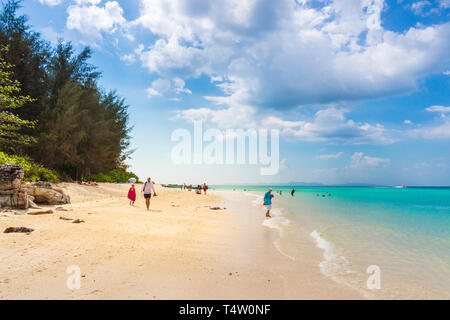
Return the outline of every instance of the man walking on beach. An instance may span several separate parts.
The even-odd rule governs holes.
[[[142,191],[144,194],[147,210],[149,211],[150,201],[152,194],[153,191],[153,196],[157,196],[154,186],[151,180],[151,178],[148,178],[143,187]]]
[[[267,210],[266,215],[266,217],[271,217],[270,214],[270,213],[272,206],[272,199],[274,196],[272,194],[272,190],[270,187],[264,196],[264,205],[265,205]]]

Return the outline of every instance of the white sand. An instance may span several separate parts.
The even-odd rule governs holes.
[[[158,197],[152,198],[150,213],[145,210],[143,198],[138,197],[136,207],[130,207],[126,197],[129,185],[102,184],[98,187],[63,184],[71,196],[72,204],[64,207],[73,211],[60,212],[50,215],[5,217],[0,215],[0,299],[7,299],[358,299],[363,298],[359,293],[324,277],[318,267],[322,253],[309,241],[305,241],[302,260],[293,261],[279,253],[273,245],[278,236],[276,231],[262,226],[263,216],[229,210],[210,210],[209,206],[227,206],[217,194],[197,195],[192,192],[157,187]],[[69,290],[66,283],[69,275],[66,271],[69,266],[78,266],[81,271],[81,289]],[[3,234],[6,227],[23,227],[35,229],[31,234]],[[76,224],[59,218],[83,219],[86,223]]]

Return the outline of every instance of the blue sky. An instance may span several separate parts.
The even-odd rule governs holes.
[[[22,10],[29,18],[29,23],[46,39],[55,43],[60,36],[80,49],[87,44],[95,50],[92,62],[103,72],[102,87],[117,90],[130,106],[134,154],[128,162],[140,177],[152,176],[157,182],[174,183],[269,183],[295,181],[334,183],[360,182],[393,185],[450,185],[450,0],[423,1],[389,0],[258,0],[250,1],[156,0],[122,1],[88,0],[24,0]],[[203,120],[206,127],[223,130],[231,128],[272,128],[280,130],[280,158],[282,165],[277,175],[261,177],[258,165],[175,165],[171,160],[171,151],[175,144],[171,139],[172,132],[178,128],[193,129],[193,120]]]

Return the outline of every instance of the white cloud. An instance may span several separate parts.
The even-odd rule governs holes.
[[[104,6],[105,7],[95,6],[100,2],[95,0],[78,0],[76,4],[69,6],[67,10],[68,16],[66,23],[67,29],[76,30],[85,35],[91,35],[89,36],[99,37],[101,32],[112,33],[116,31],[117,27],[127,22],[123,16],[123,11],[118,2],[114,1],[107,1]]]
[[[55,6],[60,4],[65,0],[39,0],[40,3],[44,5]]]
[[[443,74],[446,75],[450,75],[450,70],[446,70],[448,71],[444,71]]]
[[[40,34],[42,34],[45,39],[52,42],[53,44],[57,43],[58,39],[62,38],[62,34],[57,33],[50,25],[39,30]]]
[[[446,9],[450,8],[450,0],[438,0],[440,8]]]
[[[176,75],[181,76],[199,76],[202,72],[201,65],[207,63],[200,49],[192,47],[186,47],[180,44],[178,39],[172,36],[169,40],[161,39],[157,40],[155,44],[150,47],[148,51],[143,51],[140,56],[143,66],[147,68],[151,71],[166,76],[172,76]]]
[[[431,2],[427,1],[428,0],[424,0],[422,1],[418,1],[411,4],[411,10],[417,15],[422,15],[425,13],[424,11],[426,7],[430,7],[432,5]]]
[[[446,113],[450,113],[450,106],[443,106],[436,105],[426,108],[426,111],[431,112]]]
[[[210,2],[197,0],[185,1],[141,0],[141,15],[133,24],[146,28],[158,39],[150,46],[145,48],[140,56],[143,66],[163,77],[196,77],[205,74],[215,81],[220,77],[224,82],[217,83],[229,99],[219,97],[224,104],[236,103],[240,105],[265,106],[280,109],[306,104],[316,104],[384,96],[414,90],[417,86],[417,80],[429,74],[440,71],[448,58],[450,47],[450,23],[421,28],[415,27],[401,33],[383,29],[381,22],[381,13],[385,5],[383,0],[365,0],[329,1],[313,8],[309,1],[267,0],[243,1],[231,0]]]
[[[450,139],[450,107],[443,106],[439,106],[435,105],[425,109],[429,112],[436,112],[440,114],[440,121],[437,125],[424,127],[412,130],[406,133],[411,136],[416,138],[433,139]]]
[[[76,3],[80,5],[96,5],[100,3],[102,1],[100,0],[75,0],[75,4]]]
[[[185,81],[180,78],[175,78],[172,80],[173,84],[173,88],[176,94],[186,93],[187,94],[192,94],[192,91],[189,89],[185,87]]]
[[[79,5],[96,5],[100,3],[102,1],[100,0],[71,0],[75,3]],[[67,0],[39,0],[40,3],[44,5],[54,6],[58,5],[62,3]]]
[[[323,160],[336,159],[340,157],[343,153],[344,152],[339,152],[335,154],[330,154],[320,155],[316,157],[316,159]]]
[[[404,124],[406,124],[411,125],[412,123],[412,121],[410,120],[404,120]]]
[[[166,93],[174,93],[178,95],[182,93],[192,94],[191,90],[185,87],[185,81],[179,78],[170,79],[172,80],[160,78],[152,82],[151,87],[147,88],[147,93],[149,97],[156,96],[160,96]]]
[[[351,162],[349,166],[349,167],[353,168],[370,167],[380,167],[385,165],[390,162],[390,159],[386,158],[380,158],[363,155],[365,154],[361,152],[356,152],[352,155],[351,160]]]
[[[210,123],[220,128],[254,128],[258,127],[267,128],[280,129],[281,135],[286,138],[305,141],[321,141],[334,143],[357,144],[390,144],[396,142],[398,139],[394,137],[394,133],[380,124],[373,125],[368,123],[354,121],[345,117],[346,110],[342,109],[330,108],[319,110],[312,119],[295,121],[285,120],[271,115],[267,116],[263,113],[258,113],[256,108],[246,105],[233,104],[231,107],[220,109],[205,108],[181,110],[177,112],[176,119],[182,119],[189,121],[199,120]]]
[[[138,56],[140,56],[144,49],[145,48],[143,44],[139,44],[135,50],[131,53],[123,55],[120,57],[121,61],[123,61],[128,64],[131,64],[135,62]],[[124,36],[128,37],[127,35]]]
[[[132,53],[130,54],[126,54],[121,56],[120,59],[120,60],[126,62],[124,63],[130,64],[134,63],[136,60],[136,56]]]
[[[308,121],[298,122],[298,126],[294,126],[295,122],[288,122],[288,125],[281,127],[283,135],[299,140],[308,141],[324,141],[336,143],[357,144],[390,144],[398,141],[393,136],[390,131],[380,124],[373,125],[368,123],[354,121],[345,117],[346,109],[331,108],[319,110],[315,115],[313,119]],[[267,123],[263,121],[263,125],[271,126],[272,122]]]
[[[150,97],[157,96],[161,96],[161,93],[155,89],[151,87],[150,87],[146,89],[147,95]]]
[[[437,125],[420,128],[409,131],[408,134],[413,137],[417,138],[432,139],[436,140],[443,139],[450,139],[450,116],[445,116],[443,113],[441,116],[441,123]]]
[[[205,108],[178,110],[174,119],[181,119],[189,122],[200,121],[214,125],[220,128],[256,128],[261,125],[257,119],[257,110],[253,107],[245,105],[235,105],[229,108],[219,109]]]

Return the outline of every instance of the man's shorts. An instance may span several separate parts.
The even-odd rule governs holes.
[[[266,209],[269,210],[273,209],[272,208],[272,205],[266,205]]]
[[[144,194],[144,198],[146,199],[150,199],[151,198],[151,194]]]

